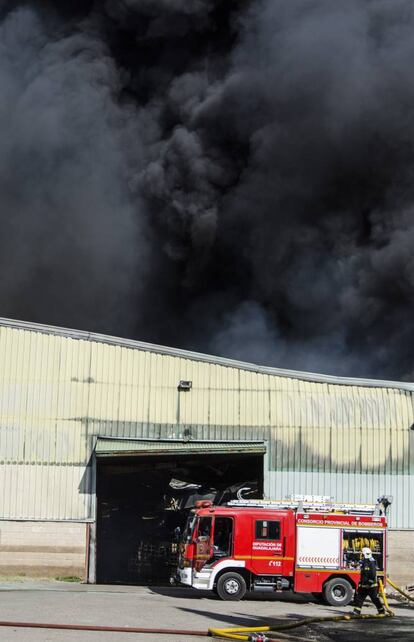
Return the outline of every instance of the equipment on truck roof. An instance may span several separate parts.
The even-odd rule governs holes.
[[[386,515],[387,509],[392,503],[392,496],[383,496],[378,499],[376,504],[340,503],[334,502],[332,497],[301,495],[292,495],[284,500],[270,500],[266,499],[262,500],[252,499],[254,500],[242,499],[232,500],[226,504],[228,506],[242,508],[260,508],[280,510],[287,509],[291,509],[301,512],[334,512],[348,514]]]

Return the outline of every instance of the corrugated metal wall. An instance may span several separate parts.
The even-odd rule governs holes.
[[[407,390],[316,383],[261,373],[163,354],[52,334],[0,326],[0,519],[64,519],[81,520],[93,518],[93,481],[89,464],[96,436],[170,438],[268,440],[269,452],[265,483],[268,495],[282,497],[291,492],[332,494],[341,500],[374,501],[378,493],[394,494],[393,527],[414,528],[414,468],[413,393]],[[176,388],[181,379],[193,381],[191,392],[181,392]]]

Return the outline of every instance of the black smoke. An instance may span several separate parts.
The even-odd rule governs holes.
[[[328,0],[167,0],[13,1],[0,2],[0,315],[115,334],[279,366],[349,375],[409,379],[413,377],[414,340],[414,3],[410,0],[348,0],[345,4]]]

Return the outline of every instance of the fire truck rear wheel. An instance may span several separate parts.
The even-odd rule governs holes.
[[[217,595],[223,600],[237,601],[242,599],[246,593],[247,589],[246,583],[244,579],[240,574],[233,572],[228,572],[220,576],[217,582]]]
[[[346,606],[351,602],[353,595],[353,589],[350,583],[345,578],[333,578],[326,583],[324,587],[323,595],[329,605],[336,606]]]

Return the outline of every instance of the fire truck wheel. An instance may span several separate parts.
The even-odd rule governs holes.
[[[340,578],[333,578],[326,583],[324,587],[323,595],[329,605],[336,606],[346,606],[351,602],[353,595],[353,589],[350,583],[346,579]]]
[[[246,593],[247,589],[246,583],[243,577],[239,574],[235,572],[228,572],[220,576],[217,582],[217,595],[223,600],[230,600],[234,601],[241,600]]]

